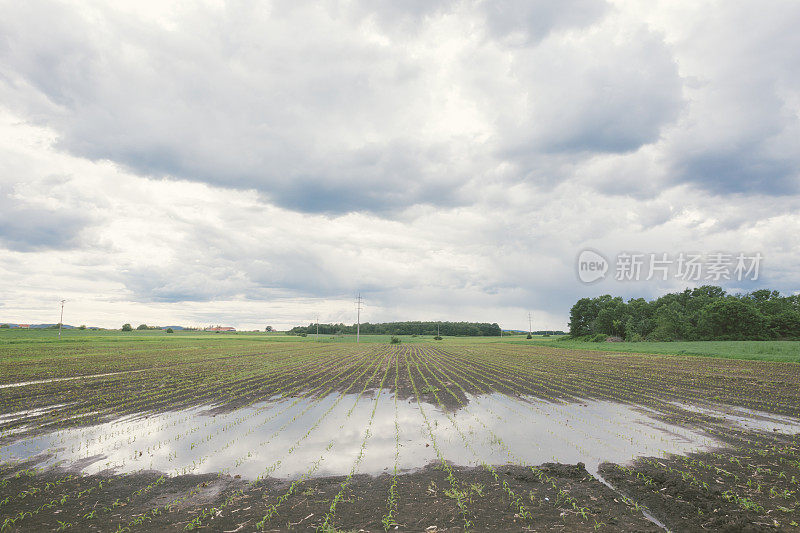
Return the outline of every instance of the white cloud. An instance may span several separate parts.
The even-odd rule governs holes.
[[[564,328],[569,305],[578,297],[607,291],[646,297],[683,287],[678,283],[579,285],[572,264],[579,250],[589,245],[611,256],[622,250],[674,253],[689,250],[761,251],[765,256],[764,286],[794,291],[796,236],[800,231],[796,139],[800,129],[796,25],[800,18],[795,2],[776,2],[759,8],[743,3],[606,2],[577,0],[566,3],[477,1],[346,3],[328,2],[216,3],[3,3],[0,49],[0,287],[4,320],[51,322],[53,303],[66,296],[78,322],[117,326],[123,322],[228,323],[250,327],[308,322],[318,311],[324,320],[352,322],[352,296],[359,288],[369,298],[368,320],[429,318],[487,320],[523,328],[528,308],[549,328]]]

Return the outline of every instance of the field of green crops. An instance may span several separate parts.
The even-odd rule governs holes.
[[[643,353],[678,355],[695,355],[699,356],[751,360],[789,362],[800,363],[800,342],[796,341],[684,341],[662,342],[603,342],[599,343],[576,341],[560,341],[556,346],[581,350],[596,350],[610,352]],[[538,343],[539,339],[532,342]]]
[[[314,341],[278,335],[140,334],[69,332],[60,340],[50,332],[4,332],[0,339],[0,531],[282,531],[286,530],[355,531],[648,531],[743,530],[800,530],[800,364],[689,356],[613,353],[565,348],[561,342],[519,344],[463,339],[439,342],[417,337],[397,345],[379,337],[363,343]]]

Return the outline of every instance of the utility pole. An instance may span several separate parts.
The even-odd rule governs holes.
[[[363,301],[359,291],[356,302],[357,304],[357,343],[361,342],[360,341],[360,312],[362,307],[362,303]]]
[[[316,315],[316,336],[318,340],[319,334],[319,315]]]
[[[59,331],[58,336],[60,339],[62,330],[63,316],[64,304],[66,300],[62,299],[61,302],[61,314],[59,324]]]
[[[529,323],[529,335],[532,335],[532,317],[531,312],[528,313]]]

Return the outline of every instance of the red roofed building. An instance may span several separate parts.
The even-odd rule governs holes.
[[[204,329],[204,331],[221,332],[234,332],[237,330],[233,327],[212,326]]]

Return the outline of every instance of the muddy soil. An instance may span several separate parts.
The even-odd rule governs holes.
[[[16,516],[23,512],[42,508],[32,516],[25,515],[4,531],[115,531],[121,528],[131,531],[184,531],[195,518],[201,516],[198,527],[208,531],[254,531],[272,504],[278,504],[279,514],[262,525],[266,531],[313,531],[323,524],[331,503],[347,479],[343,477],[316,478],[296,485],[290,496],[279,501],[293,487],[290,481],[269,479],[252,485],[234,477],[217,475],[164,477],[155,471],[125,476],[101,475],[85,476],[63,481],[68,472],[54,470],[37,474],[35,480],[25,475],[8,479],[2,491],[12,499],[0,508],[4,516]],[[582,465],[546,464],[537,469],[549,478],[545,483],[532,469],[518,466],[496,467],[497,479],[485,468],[452,468],[461,490],[464,494],[465,513],[460,512],[444,469],[433,465],[412,473],[399,474],[397,481],[397,522],[388,526],[391,531],[462,531],[468,519],[473,531],[595,531],[598,525],[603,531],[652,532],[661,530],[618,495],[590,475]],[[357,475],[350,480],[336,509],[334,524],[338,530],[385,531],[383,518],[387,513],[387,496],[393,478],[389,473],[378,476]],[[506,487],[515,493],[531,516],[523,517],[511,507]],[[61,481],[58,485],[20,499],[16,496],[32,485],[41,487]],[[61,501],[61,494],[82,494],[78,497]]]
[[[800,502],[797,495],[800,488],[800,445],[795,437],[730,431],[725,437],[731,446],[707,453],[661,458],[646,457],[638,459],[630,466],[606,463],[600,466],[600,474],[618,490],[634,499],[672,531],[724,531],[733,532],[800,531]]]

